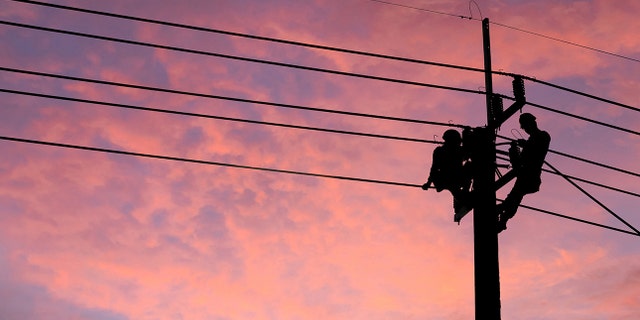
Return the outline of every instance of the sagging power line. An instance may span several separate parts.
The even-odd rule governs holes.
[[[335,110],[315,108],[285,104],[232,97],[200,93],[195,92],[171,89],[132,84],[102,80],[78,77],[58,74],[41,72],[3,67],[0,67],[0,71],[4,71],[39,76],[92,83],[113,86],[167,93],[205,98],[226,100],[238,102],[251,103],[266,105],[271,106],[319,112],[333,113],[354,116],[414,123],[463,128],[466,126],[456,124],[392,117],[378,115],[358,113]],[[605,164],[595,161],[550,149],[549,152],[575,160],[638,177],[640,177],[640,173],[634,172]],[[498,137],[509,140],[514,140],[503,136]]]
[[[575,160],[596,166],[615,171],[629,175],[635,176],[636,177],[640,177],[640,173],[635,172],[628,170],[623,169],[618,167],[605,164],[599,162],[576,156],[566,153],[550,149],[549,152],[560,156]],[[515,139],[501,135],[497,135],[498,138],[504,139],[510,141],[515,141]]]
[[[531,206],[520,204],[520,207],[533,211],[543,213],[554,216],[590,225],[615,231],[627,234],[636,236],[640,236],[640,235],[634,232],[602,224],[570,216],[561,214],[551,211],[538,208]],[[501,199],[495,199],[498,201],[504,201]]]
[[[20,69],[10,68],[0,66],[0,71],[4,71],[53,78],[114,86],[151,91],[182,95],[205,98],[231,101],[236,102],[263,105],[275,107],[332,114],[345,115],[349,116],[401,122],[410,123],[461,128],[465,126],[461,125],[442,122],[414,119],[389,116],[332,109],[311,107],[258,100],[243,98],[209,94],[187,91],[147,86],[118,82],[78,77]]]
[[[539,83],[553,88],[565,91],[595,100],[613,105],[627,109],[638,112],[640,112],[640,108],[635,107],[615,101],[590,94],[577,90],[555,84],[532,77],[526,76],[521,76],[526,80]]]
[[[14,1],[72,11],[127,20],[191,30],[264,41],[304,47],[371,57],[442,67],[477,72],[484,72],[483,68],[478,68],[432,61],[402,57],[357,50],[290,40],[255,35],[218,29],[202,27],[178,23],[127,15],[56,4],[46,3],[38,1],[22,0],[14,0]],[[529,76],[521,75],[525,79],[596,100],[632,110],[636,111],[640,111],[640,109],[632,106],[590,94],[584,92],[537,79]],[[373,1],[441,14],[457,17],[472,19],[474,18],[439,12],[434,10],[422,9],[390,2],[377,0],[370,0]],[[492,70],[493,74],[508,76],[518,76],[512,73]],[[492,22],[494,24],[509,27],[498,23]],[[519,30],[526,32],[526,30]]]
[[[504,114],[497,115],[497,106],[492,106],[493,94],[491,79],[490,49],[488,32],[489,20],[483,19],[483,40],[485,55],[485,74],[487,109],[487,126],[471,129],[470,160],[474,163],[473,178],[473,189],[474,195],[471,209],[474,209],[474,253],[476,276],[476,318],[483,319],[500,315],[500,294],[497,237],[494,222],[502,223],[507,211],[501,208],[497,210],[495,194],[499,181],[494,181],[495,162],[496,156],[495,141],[498,127],[526,103],[518,101],[517,108],[510,107]],[[116,150],[32,140],[20,138],[6,137],[3,140],[93,151],[115,153],[130,156],[139,156],[166,160],[185,161],[183,158]],[[190,159],[185,160],[189,162],[282,173],[312,175],[318,177],[354,180],[354,178],[321,174],[314,174],[276,169]],[[240,58],[244,61],[266,63],[286,67],[292,67],[297,65],[247,58]],[[530,191],[522,193],[519,200],[510,201],[516,188],[515,187],[504,202],[515,205],[508,208],[519,207],[523,195],[531,193]],[[364,75],[364,78],[397,82],[404,84],[416,85],[415,82]],[[326,72],[343,75],[355,75],[338,71],[302,66],[297,66],[301,69]],[[202,52],[179,47],[180,52],[202,54]],[[546,145],[542,159],[546,156],[549,145],[550,137],[543,141]],[[153,48],[167,49],[172,47],[162,45],[150,44]],[[512,176],[517,176],[516,185],[520,182],[521,175],[516,171]],[[141,42],[125,40],[121,42],[136,45]],[[536,132],[523,127],[530,137]],[[96,39],[112,41],[105,37],[92,35]],[[633,235],[640,236],[639,231],[628,224],[634,231]],[[210,55],[226,58],[232,56],[211,54]],[[528,113],[523,115],[530,119],[535,117]],[[613,211],[607,210],[622,221]],[[537,192],[539,188],[539,180],[537,188],[531,192]],[[73,31],[70,35],[81,35]],[[372,182],[376,180],[366,180],[361,182]],[[386,181],[385,184],[399,184]],[[568,177],[557,172],[569,181]],[[47,31],[41,27],[35,29]],[[513,217],[513,213],[505,218]]]
[[[127,109],[193,117],[236,122],[255,124],[295,129],[314,131],[339,134],[385,139],[409,142],[437,144],[441,144],[440,141],[403,137],[384,135],[333,129],[329,129],[316,127],[295,125],[263,121],[236,118],[219,116],[197,113],[147,107],[93,100],[45,94],[0,88],[0,92],[44,98],[98,105]],[[614,187],[582,178],[568,175],[561,175],[571,179],[614,191],[638,197],[640,197],[640,195],[631,191]],[[548,173],[559,175],[559,173],[549,170],[542,170]],[[499,159],[508,161],[508,158],[497,157]]]
[[[588,50],[626,60],[634,62],[640,62],[640,59],[635,58],[616,53],[601,49],[554,37],[537,32],[535,32],[512,26],[502,23],[491,21],[491,24],[520,32],[525,33],[550,40]],[[475,18],[471,15],[467,16],[429,9],[406,5],[388,1],[376,0],[371,0],[369,1],[390,5],[426,12],[434,14],[442,15],[470,20],[481,21],[485,17]]]
[[[569,112],[563,111],[536,103],[530,101],[526,101],[524,105],[529,105],[536,108],[550,112],[559,114],[576,119],[598,125],[611,129],[631,134],[640,136],[640,131],[633,130],[601,121],[578,115]],[[502,95],[494,95],[502,98],[510,100],[515,100],[514,98]]]
[[[304,130],[347,135],[410,142],[435,144],[439,144],[442,142],[432,140],[377,134],[342,130],[305,126],[280,123],[220,116],[198,113],[147,107],[124,104],[94,100],[76,98],[54,95],[43,94],[23,91],[0,88],[0,92],[32,96],[43,98],[53,99],[90,104],[93,104],[126,109],[159,113],[219,120],[245,123]]]
[[[166,50],[192,54],[236,60],[247,62],[257,63],[317,72],[381,81],[431,88],[469,93],[478,94],[484,94],[484,92],[477,90],[413,81],[371,75],[314,67],[262,59],[251,58],[213,52],[159,44],[97,35],[79,32],[38,26],[1,20],[0,24],[43,31],[63,34],[94,39],[98,40],[115,42]]]
[[[577,184],[571,179],[567,176],[562,173],[552,165],[549,162],[545,161],[545,164],[554,171],[562,177],[573,186],[589,198],[599,206],[625,225],[632,230],[638,235],[640,236],[640,231],[633,226],[622,218],[617,214],[610,209],[588,192]]]
[[[4,136],[0,135],[0,140],[35,145],[46,146],[95,152],[154,159],[205,165],[217,166],[266,172],[304,176],[367,183],[397,186],[402,187],[421,188],[420,184],[409,183],[385,180],[373,179],[339,175],[280,169],[258,166],[244,165],[226,162],[221,162],[195,159],[155,154],[94,147],[32,139]],[[530,210],[539,212],[570,220],[604,228],[615,231],[636,236],[640,236],[640,234],[617,228],[593,222],[556,213],[551,211],[524,205],[519,206]]]
[[[260,59],[250,58],[191,49],[150,43],[111,37],[102,36],[71,31],[30,25],[19,23],[4,21],[0,21],[0,24],[4,24],[13,26],[33,29],[37,30],[90,38],[99,40],[110,41],[174,51],[243,61],[248,62],[259,63],[304,70],[318,72],[361,78],[372,80],[392,82],[401,84],[432,88],[478,94],[486,94],[482,91],[421,82],[369,75],[365,74],[320,68]],[[535,107],[554,112],[603,126],[608,128],[625,132],[640,136],[640,132],[588,118],[530,102],[526,103]]]
[[[632,191],[620,188],[586,179],[575,176],[563,174],[564,176],[569,178],[572,180],[584,183],[602,188],[621,193],[636,197],[640,197],[640,194]],[[560,174],[554,171],[547,169],[543,168],[542,171],[553,175],[560,176]],[[502,156],[498,155],[496,159],[504,161],[508,163],[511,160],[506,156]],[[508,152],[504,152],[500,150],[497,150],[498,154],[503,154],[508,155]],[[503,167],[506,165],[502,165]]]
[[[202,27],[178,23],[120,14],[88,9],[55,4],[24,0],[14,0],[14,1],[68,10],[109,17],[173,27],[190,30],[199,31],[224,35],[284,44],[324,50],[385,59],[429,65],[437,66],[470,71],[482,71],[482,69],[471,67],[424,60],[401,57],[383,54],[330,46],[270,37],[249,34],[218,29]]]
[[[0,22],[6,24],[20,27],[31,28],[43,31],[56,32],[70,35],[86,37],[102,40],[115,41],[130,44],[146,46],[157,48],[197,54],[202,54],[231,59],[237,59],[245,61],[272,64],[277,66],[297,68],[313,71],[327,72],[336,74],[363,77],[369,79],[389,81],[405,84],[420,85],[434,88],[447,89],[468,92],[483,93],[479,91],[473,91],[466,89],[454,88],[437,85],[420,83],[418,82],[387,78],[360,74],[348,73],[335,70],[330,70],[312,67],[284,63],[272,61],[240,57],[196,50],[168,46],[144,42],[115,38],[95,35],[63,30],[42,27],[9,22]],[[527,102],[527,103],[540,108],[546,107]],[[625,130],[628,132],[637,134],[639,133],[631,130]],[[562,114],[576,116],[565,112],[559,112]],[[593,121],[595,123],[607,125],[609,124]],[[549,110],[559,111],[552,108],[546,108]],[[609,127],[618,128],[618,127],[609,125]]]

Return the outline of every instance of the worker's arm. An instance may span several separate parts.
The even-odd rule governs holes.
[[[432,157],[432,163],[430,171],[429,176],[426,183],[422,185],[422,189],[425,190],[429,189],[433,183],[433,179],[438,173],[440,167],[441,169],[441,163],[440,163],[442,160],[440,155],[441,151],[440,147],[439,147],[434,150]]]

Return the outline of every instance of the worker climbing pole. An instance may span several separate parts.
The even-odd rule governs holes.
[[[445,141],[443,146],[436,148],[428,181],[422,186],[426,191],[433,184],[438,192],[447,189],[453,194],[454,221],[458,222],[473,208],[474,248],[475,316],[477,320],[494,319],[501,319],[501,313],[498,244],[498,233],[506,229],[506,221],[512,218],[524,195],[539,191],[541,169],[549,146],[550,138],[549,134],[539,129],[533,115],[526,113],[520,116],[520,125],[530,137],[528,140],[516,141],[512,144],[510,156],[512,169],[496,181],[495,176],[497,171],[496,154],[496,138],[499,127],[526,104],[523,78],[515,75],[513,81],[514,103],[505,110],[503,106],[502,97],[493,93],[489,23],[485,18],[482,22],[486,101],[487,125],[483,127],[465,128],[461,134],[455,130],[447,130],[443,137]],[[514,178],[518,178],[511,192],[503,203],[496,205],[496,191]]]

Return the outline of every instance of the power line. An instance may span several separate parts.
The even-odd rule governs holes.
[[[185,48],[180,47],[163,45],[119,38],[103,36],[59,29],[31,25],[1,20],[0,24],[10,25],[12,26],[62,34],[95,39],[99,40],[116,42],[153,48],[214,57],[264,64],[272,65],[303,70],[319,72],[366,79],[398,83],[402,84],[455,91],[478,94],[485,94],[482,91],[420,82],[384,77],[320,68],[280,62],[268,60],[244,57]]]
[[[144,46],[167,50],[218,57],[256,63],[260,63],[305,70],[319,72],[383,81],[433,88],[449,90],[469,93],[486,94],[481,91],[426,83],[399,79],[375,76],[313,67],[299,65],[252,58],[242,57],[177,47],[123,39],[82,33],[57,29],[35,26],[12,22],[0,21],[0,24],[4,24],[43,31],[59,33],[102,40],[119,42],[128,44]],[[526,103],[536,107],[579,119],[636,135],[640,135],[639,132],[587,118],[564,112],[537,104],[529,102]]]
[[[32,96],[43,98],[53,99],[76,102],[101,105],[112,107],[153,112],[194,117],[255,124],[305,130],[368,137],[421,143],[442,144],[439,141],[393,136],[366,133],[340,130],[329,129],[270,122],[235,118],[171,110],[145,107],[116,103],[94,100],[76,98],[22,91],[0,88],[0,92]],[[581,178],[573,176],[561,174],[547,169],[543,169],[545,172],[564,177],[614,191],[638,197],[640,197],[640,194]],[[503,160],[506,159],[498,157]]]
[[[0,136],[0,140],[39,145],[87,151],[116,154],[130,156],[172,161],[183,162],[226,167],[276,173],[288,174],[349,181],[389,185],[405,187],[419,188],[422,185],[409,183],[353,177],[338,175],[324,174],[271,168],[258,166],[241,165],[232,163],[211,161],[145,153],[127,151],[76,145],[38,140],[4,136]],[[600,227],[619,232],[639,236],[640,234],[580,219],[524,205],[520,205],[521,207],[532,210],[564,218]]]
[[[600,183],[570,175],[563,175],[566,177],[572,180],[581,182],[607,189],[618,192],[637,197],[640,197],[640,194],[627,190]],[[561,175],[551,170],[546,169],[542,169],[542,171],[555,175],[561,176]]]
[[[547,152],[554,154],[572,159],[611,170],[630,175],[637,177],[640,177],[640,173],[634,172],[616,167],[591,160],[569,154],[551,149]],[[514,141],[515,139],[506,136],[498,135],[497,137],[505,140]]]
[[[569,175],[564,174],[562,175],[554,171],[546,169],[542,169],[544,172],[559,176],[565,177],[575,181],[577,181],[607,189],[618,192],[637,197],[640,197],[640,194],[627,190],[600,183],[570,175]]]
[[[201,27],[165,21],[100,11],[36,1],[22,0],[14,0],[14,1],[49,7],[110,17],[160,25],[179,28],[246,38],[251,39],[285,44],[352,54],[422,64],[478,72],[485,72],[484,69],[478,68],[410,58],[394,56],[331,46],[321,45],[262,36],[217,29]],[[522,76],[523,78],[576,94],[632,110],[636,111],[640,111],[640,109],[618,102],[582,92],[527,76]],[[469,19],[473,19],[473,17],[469,17],[454,15],[427,9],[423,9],[379,0],[370,0],[377,2],[429,12]],[[492,73],[505,76],[516,76],[516,74],[499,71],[492,71]]]
[[[281,127],[287,128],[349,135],[411,142],[437,144],[442,144],[439,141],[393,136],[357,132],[342,130],[338,130],[278,123],[219,116],[172,110],[154,108],[115,103],[102,101],[85,99],[61,96],[22,91],[0,88],[0,92],[22,95],[33,96],[43,98],[100,105],[112,107],[152,112],[203,118],[254,124]],[[560,174],[547,169],[543,169],[545,172],[569,178],[574,181],[578,181],[625,194],[640,197],[640,194],[589,180],[569,175]],[[498,156],[499,159],[508,161],[508,158]]]
[[[617,167],[604,164],[586,159],[558,151],[553,150],[549,150],[549,152],[555,154],[572,159],[580,161],[605,168],[623,173],[631,175],[638,177],[640,177],[640,173],[634,172],[627,170],[621,169]]]
[[[0,67],[0,70],[5,71],[46,77],[50,77],[68,80],[79,81],[99,84],[145,90],[198,97],[214,99],[221,99],[239,102],[262,104],[271,106],[289,108],[322,112],[326,112],[356,116],[369,117],[383,119],[387,120],[402,121],[432,125],[437,125],[463,128],[464,126],[455,124],[398,118],[375,115],[348,112],[333,110],[313,108],[276,103],[245,99],[228,97],[170,89],[130,84],[78,77],[18,69]],[[576,156],[550,149],[549,152],[565,157],[620,172],[640,177],[640,174]],[[497,136],[501,138],[512,141],[513,139],[503,136]]]
[[[366,56],[408,62],[430,65],[463,70],[472,71],[483,72],[483,69],[451,64],[388,55],[324,45],[314,44],[303,42],[261,36],[218,29],[202,27],[146,18],[100,11],[36,1],[20,0],[14,0],[14,1],[74,11],[128,20],[179,28],[225,35],[272,42],[318,49]]]
[[[540,33],[526,30],[501,23],[491,21],[490,23],[502,27],[506,28],[551,40],[565,44],[578,47],[584,49],[594,51],[599,53],[616,57],[634,62],[640,62],[640,59],[638,59],[600,49],[593,47],[580,44],[566,40],[550,36]],[[473,18],[473,16],[467,16],[448,13],[440,11],[421,8],[412,6],[404,5],[392,2],[377,0],[369,0],[372,1],[388,5],[392,5],[409,9],[422,11],[442,15],[465,19],[479,21],[482,19]]]
[[[589,50],[597,52],[603,54],[612,56],[634,62],[640,62],[640,59],[638,59],[626,56],[597,48],[580,44],[566,40],[549,36],[547,35],[536,32],[534,32],[511,26],[501,23],[495,22],[491,22],[492,24],[506,28],[536,36],[551,40]]]
[[[615,187],[601,183],[586,179],[570,175],[563,175],[573,180],[596,186],[618,192],[637,197],[640,197],[640,194],[627,190]],[[543,168],[542,171],[550,174],[559,176],[561,175],[554,171],[547,169]],[[508,157],[500,156],[498,154],[497,159],[505,161],[510,161]],[[502,153],[500,150],[498,153]]]
[[[370,0],[370,1],[404,8],[421,11],[442,15],[459,18],[471,20],[479,20],[477,19],[473,19],[473,17],[467,16],[448,13],[440,11],[423,8],[406,5],[397,3],[379,0]]]
[[[212,119],[247,123],[298,129],[350,135],[396,140],[423,143],[442,144],[438,141],[392,136],[346,131],[294,125],[236,118],[218,116],[171,110],[153,108],[137,106],[93,100],[84,99],[52,95],[29,92],[0,88],[0,92],[39,97],[44,98],[100,105],[129,109],[186,116],[205,118]],[[572,180],[578,181],[634,196],[640,197],[640,194],[581,178],[573,176],[560,174],[551,170],[543,169],[545,172],[569,178]],[[502,160],[508,160],[508,159],[497,157]]]
[[[640,234],[626,230],[598,223],[592,222],[590,221],[561,214],[555,212],[534,207],[520,204],[519,207],[538,212],[543,213],[554,216],[587,224],[623,233],[636,236],[640,236]],[[505,200],[497,199],[498,201],[502,202]]]
[[[575,183],[574,180],[581,181],[601,186],[606,188],[615,189],[608,186],[600,184],[594,183],[585,179],[577,178],[564,174],[554,167],[547,161],[543,162],[554,171],[542,169],[543,171],[552,173],[562,177],[568,182],[610,214],[618,220],[635,232],[632,233],[627,231],[626,233],[634,234],[635,235],[640,236],[640,232],[634,227],[615,213],[592,195]],[[589,223],[589,224],[603,226],[603,225],[598,224],[594,223],[571,217],[565,217],[574,220]],[[537,211],[550,213],[545,210],[535,209]],[[552,213],[551,214],[558,216],[563,216],[563,215]],[[623,190],[618,190],[626,193],[633,194]],[[604,227],[611,229],[613,227],[604,226]],[[634,194],[632,195],[640,196],[640,195]],[[521,207],[527,207],[522,205],[521,205]],[[504,200],[496,199],[500,201]],[[534,208],[528,207],[530,209]],[[504,158],[498,157],[502,159]]]
[[[540,109],[570,117],[602,126],[612,129],[640,136],[640,132],[630,129],[596,120],[577,115],[571,113],[548,107],[535,103],[527,101],[526,104],[527,104]]]
[[[568,177],[562,173],[548,162],[549,161],[544,161],[545,164],[561,176],[568,182],[573,186],[584,194],[606,211],[629,228],[635,232],[640,237],[640,231],[634,227],[615,213],[601,202],[581,187],[574,182]]]
[[[593,120],[587,118],[575,116],[579,119],[580,119],[592,122],[610,127],[621,130],[627,132],[637,134],[639,133],[628,129],[626,129],[622,128]],[[537,107],[552,111],[556,111],[553,109],[536,104],[531,104]],[[574,116],[570,114],[557,111],[561,113],[570,116]]]
[[[60,143],[38,140],[4,136],[0,136],[0,140],[40,145],[87,151],[116,154],[130,156],[156,159],[210,165],[270,172],[290,174],[333,179],[380,184],[409,187],[420,187],[422,185],[390,181],[336,175],[307,172],[272,168],[257,166],[243,165],[231,163],[202,160],[170,156],[136,152],[94,147]]]
[[[640,135],[640,132],[630,129],[619,126],[596,120],[582,116],[545,106],[534,102],[526,101],[524,105],[529,105],[534,107],[540,109],[559,114],[569,117],[577,119],[595,124],[612,129],[635,135]],[[505,99],[511,100],[515,100],[515,98],[502,95],[498,95]]]
[[[151,112],[203,118],[246,123],[297,129],[330,133],[348,135],[395,140],[421,143],[442,144],[438,141],[413,138],[366,133],[343,130],[330,129],[314,127],[287,124],[254,120],[236,118],[195,113],[146,107],[123,104],[92,100],[52,95],[29,92],[0,88],[0,92],[32,96],[51,99],[55,99],[76,102],[101,105],[105,106]]]
[[[0,71],[4,71],[31,75],[92,83],[136,89],[159,92],[205,98],[231,101],[245,103],[264,105],[276,107],[316,112],[346,115],[350,116],[385,120],[430,125],[450,127],[464,128],[464,125],[424,120],[395,117],[331,109],[310,107],[272,102],[250,99],[209,94],[147,86],[102,80],[78,77],[20,69],[9,68],[0,66]]]
[[[586,97],[603,102],[614,105],[631,110],[636,111],[640,111],[640,108],[635,107],[625,104],[608,99],[599,97],[594,95],[583,92],[573,89],[558,85],[531,77],[527,76],[522,76],[523,78],[533,82],[535,82],[555,88],[561,90],[565,91]]]

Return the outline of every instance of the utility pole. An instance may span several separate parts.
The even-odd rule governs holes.
[[[497,172],[496,153],[497,155],[496,142],[497,131],[501,125],[523,107],[526,103],[523,77],[515,74],[512,82],[515,102],[504,111],[502,97],[493,93],[489,23],[489,18],[482,21],[487,123],[485,127],[465,128],[462,134],[462,148],[471,160],[473,190],[471,195],[473,202],[474,262],[475,314],[475,320],[501,320],[500,283],[498,237],[498,217],[496,205],[496,191],[516,177],[516,171],[512,170],[503,175],[496,181],[495,177]],[[466,213],[457,212],[454,221],[459,221]]]
[[[475,294],[475,320],[499,320],[501,316],[498,244],[496,205],[496,185],[495,181],[496,163],[496,118],[492,108],[493,93],[489,28],[489,21],[486,17],[482,22],[485,78],[487,118],[488,126],[473,129],[472,138],[471,156],[474,169],[473,178],[473,189],[475,202],[473,218],[474,238],[474,272]]]

